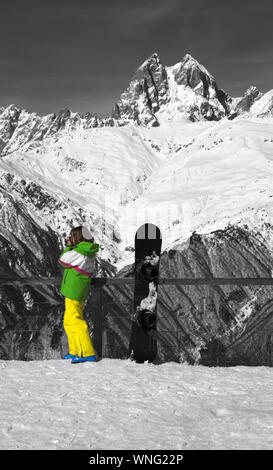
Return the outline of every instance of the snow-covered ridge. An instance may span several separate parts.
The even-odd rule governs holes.
[[[113,121],[111,118],[107,119],[102,119],[95,116],[90,113],[82,114],[73,112],[68,109],[61,110],[58,114],[51,114],[44,116],[40,116],[35,113],[30,113],[26,110],[22,109],[12,104],[6,108],[0,108],[0,155],[6,155],[19,150],[29,150],[41,145],[44,139],[51,137],[59,138],[57,137],[64,130],[69,134],[80,129],[87,129],[105,126],[113,126]]]

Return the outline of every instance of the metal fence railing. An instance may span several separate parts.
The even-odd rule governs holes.
[[[273,278],[263,277],[245,277],[219,278],[214,277],[212,278],[159,278],[159,285],[231,285],[273,285]],[[48,284],[59,284],[62,278],[60,277],[41,277],[37,278],[33,277],[25,278],[10,278],[8,279],[0,278],[0,285],[18,284],[19,285],[30,284],[34,285],[43,283]],[[97,277],[92,280],[92,286],[100,287],[106,285],[129,284],[133,285],[135,281],[135,277]]]
[[[114,319],[118,319],[120,325],[129,335],[130,322],[133,306],[133,291],[135,281],[134,277],[97,277],[92,280],[92,304],[95,314],[92,319],[96,350],[103,358],[106,342],[110,343],[108,349],[114,348],[118,349],[119,334]],[[200,278],[171,278],[161,277],[159,281],[159,286],[174,286],[183,288],[193,286],[200,288],[204,287],[231,286],[245,287],[250,286],[273,286],[273,278],[266,277]],[[179,349],[186,338],[190,342],[181,326],[180,318],[185,314],[185,310],[174,307],[172,313],[172,331],[166,327],[166,322],[162,315],[159,319],[159,327],[158,332],[160,340],[168,337],[169,345],[173,344],[179,355]],[[41,285],[48,286],[54,286],[56,293],[61,283],[62,277],[29,277],[23,278],[15,277],[10,279],[0,278],[0,291],[9,286],[22,288],[23,286],[27,288]],[[206,331],[206,325],[201,316],[207,314],[209,299],[205,298],[207,294],[200,294],[200,312],[197,307],[192,307],[193,312],[190,320],[193,324],[197,331],[200,326],[200,336]],[[39,299],[29,300],[29,311],[32,312],[33,305],[51,304],[52,307],[61,308],[63,303],[62,297],[55,296],[55,300]],[[268,338],[273,338],[273,334],[269,330],[267,341],[267,347],[270,357],[268,364],[273,364],[273,345]],[[261,311],[266,318],[272,317],[271,303],[267,302],[267,307],[263,307]],[[26,330],[20,330],[20,318],[17,325],[10,324],[10,331],[14,327],[17,332]],[[14,299],[14,303],[26,304],[26,300],[18,300]],[[259,314],[252,325],[262,320]],[[122,296],[118,290],[125,286],[129,288],[123,289]],[[219,349],[219,343],[216,347],[216,354],[220,354]],[[107,331],[111,331],[112,338],[107,337]],[[34,319],[35,311],[28,316]],[[5,300],[0,301],[0,306],[5,304]],[[163,303],[160,310],[164,310]],[[4,321],[9,322],[8,317]],[[269,292],[268,298],[272,297]]]

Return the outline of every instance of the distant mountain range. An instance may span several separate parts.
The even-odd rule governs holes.
[[[173,122],[183,117],[193,122],[201,120],[217,121],[225,117],[232,119],[245,113],[249,113],[254,116],[271,116],[273,112],[273,90],[263,94],[254,86],[250,86],[242,97],[233,98],[223,90],[219,88],[215,79],[208,70],[190,55],[186,54],[177,64],[169,67],[162,65],[158,54],[154,53],[137,69],[127,88],[113,107],[112,115],[105,119],[100,118],[90,113],[82,114],[66,109],[62,110],[57,114],[51,114],[42,117],[19,108],[13,104],[5,108],[0,108],[0,154],[5,155],[17,150],[28,149],[37,145],[46,138],[64,130],[71,131],[79,129],[87,129],[105,126],[121,126],[131,123],[144,126],[156,126],[169,122]]]

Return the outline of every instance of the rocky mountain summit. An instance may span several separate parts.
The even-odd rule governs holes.
[[[120,98],[113,108],[112,117],[120,124],[126,124],[132,121],[140,125],[156,126],[168,122],[172,122],[183,117],[193,122],[201,120],[217,121],[225,117],[232,119],[244,113],[249,112],[252,105],[262,97],[262,93],[254,86],[249,87],[243,97],[233,98],[225,91],[219,87],[213,75],[201,64],[189,54],[185,55],[179,62],[172,66],[164,66],[161,62],[158,54],[154,53],[137,69],[130,82],[127,89],[122,93]]]
[[[179,113],[194,121],[204,118],[210,120],[217,120],[229,113],[229,106],[232,100],[223,90],[219,89],[213,76],[188,53],[178,63],[171,67],[163,66],[158,55],[154,52],[136,71],[127,89],[121,96],[119,101],[115,104],[112,115],[115,120],[121,120],[125,123],[131,120],[143,125],[157,126],[166,120],[174,120]]]
[[[248,112],[254,103],[262,97],[262,94],[256,87],[252,86],[247,89],[247,90],[242,98],[238,100],[238,101],[234,109],[235,114],[239,114],[244,112]]]

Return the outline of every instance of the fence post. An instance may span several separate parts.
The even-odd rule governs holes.
[[[94,314],[93,318],[94,328],[94,335],[93,339],[95,351],[99,357],[102,357],[102,326],[103,322],[102,295],[102,284],[99,282],[94,282],[94,280],[92,284],[93,292],[93,297],[94,301],[93,302]]]

